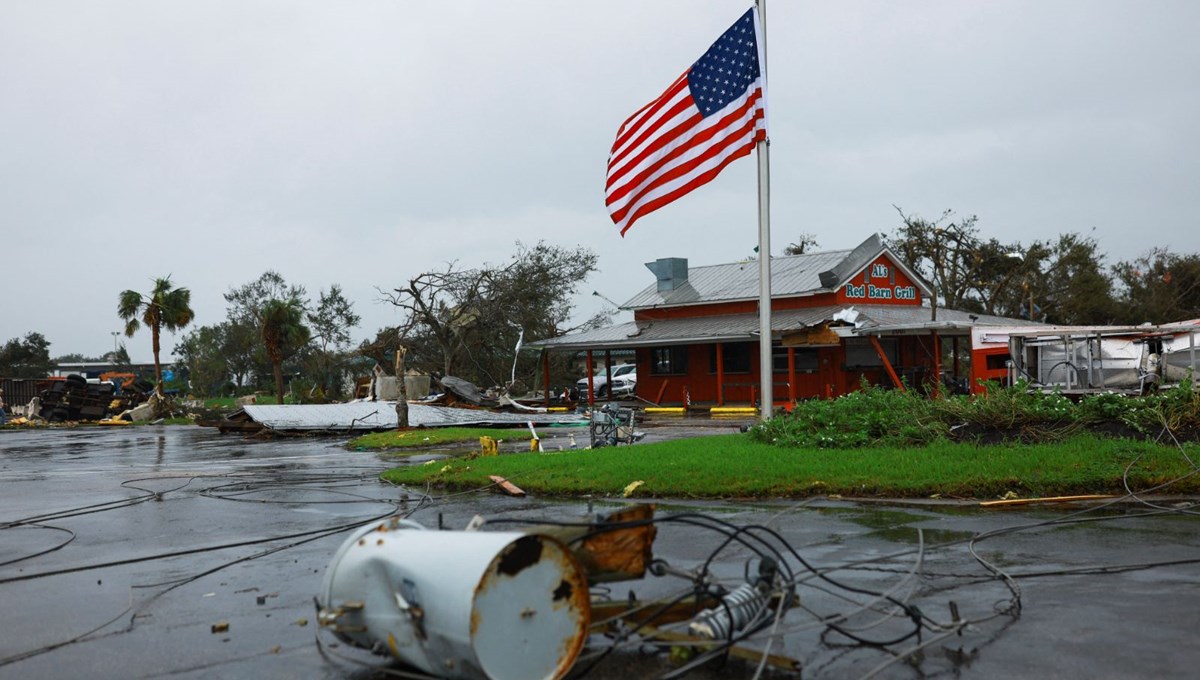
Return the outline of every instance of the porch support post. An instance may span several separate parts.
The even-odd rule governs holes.
[[[594,404],[594,366],[592,350],[588,349],[586,353],[587,387],[587,402],[589,406]]]
[[[787,350],[788,372],[788,393],[790,402],[794,407],[796,400],[796,383],[795,360],[795,347],[789,346]]]
[[[549,351],[544,349],[543,354],[543,374],[544,382],[545,406],[550,407],[550,372]]]
[[[960,375],[959,341],[959,336],[953,336],[952,339],[953,365],[953,377],[957,380]]]
[[[717,406],[724,406],[724,376],[723,353],[723,343],[718,342],[715,346],[716,355],[717,399]]]
[[[880,358],[885,369],[891,379],[898,390],[906,393],[906,389],[895,371],[882,346],[877,336],[873,335],[869,335],[870,342]]]
[[[611,402],[613,395],[612,365],[611,362],[611,350],[607,349],[605,351],[606,374],[607,400]]]
[[[934,384],[932,394],[936,397],[941,395],[941,381],[940,377],[941,367],[941,349],[939,336],[936,330],[931,332],[933,351],[933,362]]]

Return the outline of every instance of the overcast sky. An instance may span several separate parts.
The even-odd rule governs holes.
[[[593,289],[621,303],[654,280],[642,263],[675,255],[700,266],[748,257],[757,242],[754,161],[739,160],[708,186],[643,219],[622,240],[603,209],[603,177],[608,151],[620,121],[663,90],[750,5],[745,0],[359,1],[6,1],[0,2],[0,251],[3,255],[0,342],[38,330],[51,341],[51,356],[76,352],[95,356],[112,349],[118,294],[127,287],[147,292],[157,276],[191,288],[197,326],[218,323],[225,315],[224,293],[272,268],[312,294],[339,283],[364,319],[357,340],[399,320],[375,291],[452,260],[468,266],[507,259],[517,241],[587,247],[599,254],[599,269],[577,298],[580,318],[600,307]],[[1070,231],[1094,235],[1112,263],[1161,244],[1185,252],[1199,251],[1200,4],[1193,0],[980,2],[770,1],[767,19],[774,253],[807,231],[826,249],[852,248],[873,232],[892,233],[900,222],[893,206],[931,218],[948,209],[978,216],[983,235],[1026,242]],[[143,331],[126,343],[134,360],[150,360],[150,336]]]

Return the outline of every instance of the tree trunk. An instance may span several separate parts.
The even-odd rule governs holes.
[[[160,358],[160,327],[156,324],[151,325],[152,339],[152,347],[155,370],[156,382],[155,390],[150,400],[152,411],[152,417],[159,418],[166,416],[168,410],[163,385]]]
[[[156,324],[151,325],[152,337],[152,346],[154,363],[156,380],[156,392],[161,400],[164,396],[160,358],[160,327]]]
[[[395,372],[398,383],[398,395],[395,409],[397,416],[399,428],[409,428],[409,423],[407,397],[407,392],[404,378],[406,349],[403,345],[399,345],[395,357]]]
[[[284,401],[284,394],[282,370],[282,361],[275,361],[277,362],[272,362],[276,392],[277,394],[277,404],[283,405]]]

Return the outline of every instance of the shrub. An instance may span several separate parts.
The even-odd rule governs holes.
[[[799,402],[792,413],[774,418],[751,428],[751,437],[759,441],[791,447],[850,448],[872,445],[906,445],[927,443],[946,435],[945,425],[930,415],[930,400],[917,395],[863,383],[860,390],[832,400],[811,400]]]
[[[1176,385],[1143,398],[1136,409],[1131,409],[1123,416],[1126,422],[1143,433],[1156,436],[1167,430],[1173,433],[1193,435],[1200,431],[1200,394],[1195,391],[1190,376]]]
[[[833,400],[812,400],[798,403],[793,413],[773,418],[750,429],[755,440],[787,447],[845,448],[920,445],[955,434],[959,437],[993,442],[1012,441],[1032,443],[1061,441],[1087,428],[1110,434],[1134,432],[1156,438],[1167,432],[1193,439],[1200,437],[1200,396],[1188,379],[1176,386],[1145,397],[1106,393],[1085,396],[1077,403],[1058,392],[1032,391],[1024,381],[1008,388],[990,382],[982,395],[934,398],[863,384],[861,390]]]
[[[987,435],[993,438],[1026,442],[1060,441],[1077,432],[1083,426],[1078,417],[1078,407],[1069,399],[1057,391],[1048,393],[1029,389],[1027,383],[1021,381],[1010,387],[1002,387],[995,382],[986,384],[984,395],[956,397],[933,402],[932,408],[936,416],[952,429],[963,428],[973,436]]]

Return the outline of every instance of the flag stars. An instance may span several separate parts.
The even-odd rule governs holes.
[[[742,19],[717,40],[701,58],[694,63],[688,77],[694,100],[702,115],[706,116],[720,110],[744,94],[746,90],[760,75],[752,18],[748,12]]]

